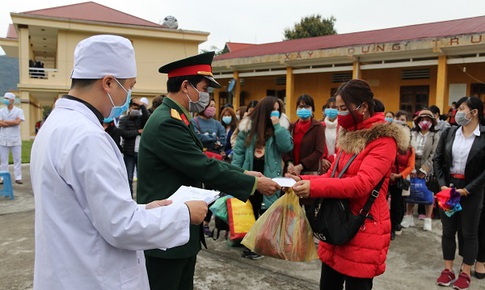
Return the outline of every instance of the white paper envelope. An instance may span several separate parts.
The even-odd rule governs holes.
[[[285,177],[277,177],[272,179],[282,187],[291,187],[297,182],[294,179]]]

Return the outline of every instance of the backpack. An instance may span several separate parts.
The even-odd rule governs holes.
[[[327,198],[322,198],[316,199],[306,212],[308,220],[316,238],[326,243],[334,245],[342,245],[350,241],[357,233],[367,218],[372,220],[372,217],[369,213],[373,203],[379,194],[379,191],[385,179],[385,175],[372,192],[363,208],[360,211],[358,215],[354,215],[351,211],[348,199]],[[339,174],[338,179],[342,176],[355,158],[355,153],[349,160],[345,166]],[[338,155],[331,177],[334,177],[342,152]]]

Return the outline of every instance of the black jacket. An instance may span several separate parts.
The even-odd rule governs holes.
[[[142,115],[138,117],[131,117],[127,115],[120,119],[119,127],[122,131],[121,135],[123,138],[121,145],[122,149],[122,153],[126,155],[134,155],[135,143],[136,137],[141,134],[137,131],[143,128],[147,120],[148,120],[149,114],[145,106],[140,106],[141,112],[142,110]]]
[[[483,194],[485,189],[485,126],[479,124],[480,136],[476,136],[469,153],[465,169],[465,181],[467,185],[465,187],[470,194]],[[452,150],[453,142],[455,138],[456,132],[459,127],[454,126],[450,128],[447,128],[441,133],[440,140],[437,147],[433,163],[434,173],[438,181],[440,186],[449,186],[450,182],[450,170],[452,163]]]

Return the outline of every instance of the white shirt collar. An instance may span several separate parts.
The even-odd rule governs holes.
[[[473,135],[478,136],[480,136],[480,127],[478,123],[477,126],[473,132]],[[464,136],[463,133],[463,125],[462,127],[461,125],[460,130],[457,130],[457,134],[462,135],[460,136]]]

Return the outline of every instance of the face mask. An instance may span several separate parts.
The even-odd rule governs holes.
[[[113,106],[110,113],[108,117],[104,118],[106,119],[113,119],[119,117],[122,113],[128,109],[130,100],[131,100],[131,89],[127,90],[121,85],[117,79],[114,80],[118,83],[118,84],[126,93],[127,94],[125,103],[121,106],[115,106],[115,105],[109,93],[108,92],[108,96]]]
[[[203,115],[207,118],[212,118],[215,114],[215,108],[213,107],[209,107],[205,109]]]
[[[222,120],[226,125],[229,125],[230,124],[232,120],[232,116],[224,116],[223,115]]]
[[[3,102],[7,107],[10,103],[10,101],[8,99],[4,99]]]
[[[353,112],[353,114],[350,114],[350,111],[343,111],[338,113],[338,124],[343,128],[348,131],[352,130],[359,124],[363,121],[363,117],[364,117],[362,113],[358,112],[359,107],[360,109],[360,104]],[[355,121],[354,119],[355,116]]]
[[[304,108],[298,108],[296,112],[297,116],[302,119],[307,119],[311,117],[312,115],[312,111],[310,109]]]
[[[428,121],[422,120],[424,121],[420,121],[418,124],[419,127],[423,130],[429,130],[429,129],[431,125],[429,121]]]
[[[274,117],[272,116],[279,118],[280,116],[280,112],[278,111],[272,111],[270,115],[270,117]]]
[[[335,119],[338,115],[338,110],[334,108],[326,108],[325,111],[325,115],[330,119]]]
[[[466,115],[471,112],[468,112],[460,111],[455,114],[455,121],[458,125],[462,126],[466,126],[472,119],[468,119],[467,120]]]
[[[187,93],[186,95],[189,100],[189,112],[193,112],[197,113],[202,112],[206,108],[210,101],[210,97],[209,93],[205,92],[201,92],[196,89],[193,85],[189,83],[198,93],[199,95],[199,99],[197,102],[193,102]]]
[[[391,123],[393,122],[393,118],[387,117],[385,117],[385,121]]]
[[[131,109],[130,116],[135,117],[141,116],[142,114],[141,110],[139,109],[133,109],[132,111]]]

